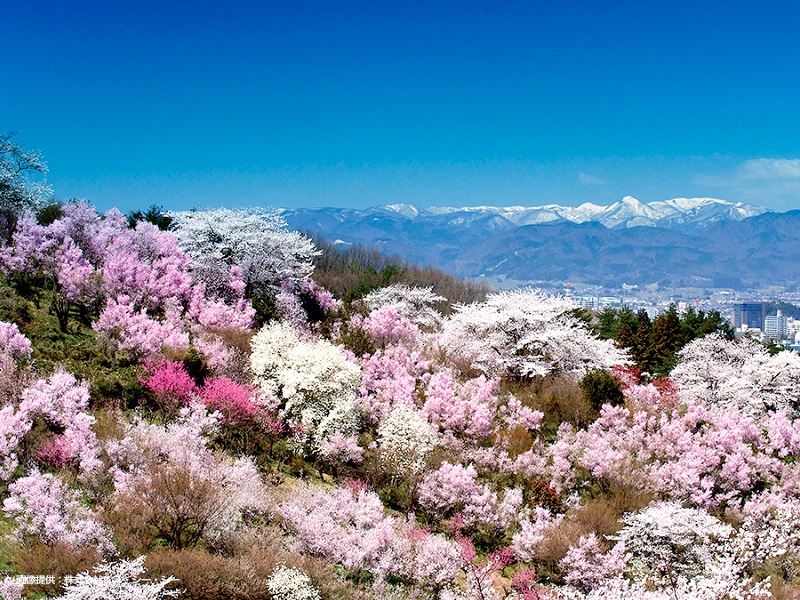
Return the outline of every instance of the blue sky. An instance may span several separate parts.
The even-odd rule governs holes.
[[[470,2],[243,2],[168,2],[27,1],[5,5],[0,31],[3,60],[0,129],[19,131],[16,140],[43,153],[50,167],[48,178],[59,198],[84,197],[104,209],[115,205],[125,211],[157,204],[174,210],[198,206],[365,206],[397,202],[431,205],[610,203],[628,194],[647,202],[681,196],[711,196],[784,210],[800,208],[800,82],[800,4],[789,2]]]

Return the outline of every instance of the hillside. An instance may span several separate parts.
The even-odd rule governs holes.
[[[666,312],[655,319],[624,309],[586,315],[567,299],[532,289],[497,293],[360,248],[321,250],[271,212],[220,210],[173,213],[156,224],[75,202],[18,219],[12,242],[0,248],[0,566],[11,575],[0,582],[3,597],[107,598],[127,589],[125,598],[208,600],[365,600],[369,598],[437,600],[634,598],[755,599],[797,597],[800,580],[793,566],[800,555],[800,395],[800,353],[773,352],[748,339],[734,341],[719,314]],[[350,296],[343,301],[312,279],[315,265]],[[600,224],[552,224],[606,231]]]

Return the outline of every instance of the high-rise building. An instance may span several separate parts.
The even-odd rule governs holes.
[[[764,320],[764,336],[770,339],[785,339],[788,335],[787,319],[779,309],[775,315],[766,316]]]
[[[765,314],[765,303],[760,302],[756,303],[736,303],[733,305],[734,311],[734,327],[740,330],[744,324],[749,328],[755,328],[763,330]]]

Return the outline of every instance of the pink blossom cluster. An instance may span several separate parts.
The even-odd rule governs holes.
[[[39,452],[39,458],[43,463],[61,466],[76,464],[82,477],[88,477],[97,472],[101,465],[97,440],[92,427],[96,419],[89,413],[89,390],[87,384],[78,382],[72,375],[60,370],[48,378],[38,380],[21,392],[19,404],[15,407],[9,404],[0,409],[0,460],[2,464],[0,478],[9,479],[19,463],[19,449],[25,437],[33,426],[35,420],[40,420],[53,432]]]
[[[227,426],[253,429],[269,422],[277,406],[277,400],[268,393],[249,384],[238,383],[226,377],[209,377],[200,385],[190,376],[180,361],[159,360],[147,363],[148,375],[141,378],[142,386],[152,394],[161,408],[173,414],[182,407],[198,401],[207,407],[209,411],[217,411],[221,416],[221,422]]]
[[[21,334],[17,325],[13,323],[8,323],[0,321],[0,370],[4,370],[9,367],[15,364],[29,359],[32,353],[32,347],[30,341],[22,334]]]
[[[421,530],[412,523],[399,522],[385,515],[382,503],[375,493],[363,490],[354,491],[340,488],[328,492],[305,487],[295,491],[291,501],[281,503],[278,510],[294,534],[296,547],[299,551],[333,559],[351,572],[359,573],[368,570],[381,579],[390,575],[402,578],[431,589],[440,589],[453,583],[460,573],[460,559],[457,547],[442,536]]]
[[[559,441],[550,448],[553,466],[552,475],[560,482],[568,481],[576,466],[585,469],[596,479],[606,478],[622,482],[629,482],[665,497],[682,499],[696,506],[711,508],[724,504],[740,505],[751,493],[765,485],[770,486],[783,479],[788,469],[785,459],[797,453],[797,423],[790,421],[783,413],[776,413],[766,418],[766,431],[757,426],[753,419],[733,410],[710,409],[702,405],[685,404],[682,409],[659,415],[644,411],[633,412],[623,407],[604,406],[598,419],[584,430],[574,432],[567,427],[559,430]]]
[[[193,280],[191,259],[181,249],[173,233],[161,231],[149,222],[139,222],[134,229],[128,229],[126,219],[115,209],[100,217],[93,207],[83,202],[65,204],[59,218],[49,225],[40,226],[30,214],[21,218],[11,245],[3,248],[0,254],[0,267],[6,272],[19,272],[31,276],[42,274],[51,282],[53,305],[64,329],[71,305],[102,306],[98,319],[93,325],[101,341],[113,351],[122,353],[134,360],[156,357],[167,347],[185,351],[193,337],[213,336],[214,332],[227,329],[248,330],[252,327],[255,310],[244,298],[245,287],[241,267],[232,264],[227,271],[220,290],[207,294],[205,282]]]
[[[364,319],[363,328],[369,335],[374,344],[379,348],[384,348],[388,346],[401,345],[409,347],[414,346],[420,333],[419,328],[407,318],[399,314],[396,308],[390,305],[386,305],[374,310]]]
[[[110,540],[110,531],[102,525],[98,513],[86,507],[81,501],[81,492],[71,488],[60,478],[48,473],[43,474],[34,468],[29,475],[20,478],[9,485],[9,495],[3,502],[3,510],[6,515],[16,520],[18,526],[15,533],[17,537],[35,536],[49,543],[60,543],[76,548],[93,547],[104,553],[109,553],[114,550]]]
[[[410,350],[403,346],[393,346],[363,357],[361,361],[362,373],[362,380],[359,392],[358,405],[366,418],[373,422],[386,418],[393,406],[397,403],[415,404],[418,396],[418,390],[430,379],[431,362],[425,359],[418,350]]]

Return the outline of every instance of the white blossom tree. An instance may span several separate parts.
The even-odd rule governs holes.
[[[416,410],[406,403],[401,402],[396,404],[387,418],[378,428],[378,443],[381,453],[381,461],[388,470],[398,475],[404,476],[415,475],[421,472],[424,468],[426,459],[438,442],[437,436],[430,425]]]
[[[701,509],[685,508],[674,502],[661,502],[623,517],[624,526],[612,539],[618,542],[605,556],[582,540],[582,547],[571,549],[562,565],[568,569],[565,579],[570,585],[555,591],[556,597],[574,600],[616,599],[649,600],[709,600],[758,599],[770,597],[768,580],[757,581],[751,573],[754,565],[783,551],[780,544],[765,553],[762,544],[752,541],[760,537],[762,530],[753,526],[752,518],[738,531]],[[592,573],[599,574],[595,579],[586,576]]]
[[[172,226],[183,251],[191,257],[195,277],[204,282],[210,291],[221,282],[226,282],[231,267],[239,267],[246,286],[246,295],[259,294],[271,294],[277,291],[281,283],[295,284],[308,278],[313,270],[312,258],[320,253],[309,238],[298,232],[288,231],[284,219],[276,212],[267,212],[260,209],[236,210],[222,209],[168,213],[173,220]]]
[[[318,591],[313,585],[309,577],[297,569],[280,564],[273,572],[267,581],[267,587],[272,597],[278,600],[320,600],[321,597]]]
[[[40,152],[26,150],[12,140],[14,133],[0,133],[0,234],[8,237],[12,232],[17,217],[27,210],[34,211],[42,207],[53,191],[43,179],[37,179],[36,174],[43,175],[48,171]]]
[[[387,305],[394,308],[398,315],[406,318],[418,326],[425,327],[430,329],[437,328],[441,323],[442,316],[435,306],[446,301],[447,299],[432,292],[432,287],[424,288],[402,284],[397,284],[377,289],[366,295],[362,300],[372,312]]]
[[[735,407],[745,414],[758,420],[770,411],[783,410],[796,417],[800,408],[800,354],[784,350],[772,356],[763,346],[749,339],[730,341],[715,333],[698,339],[685,346],[678,356],[680,360],[671,375],[679,389],[681,398],[686,401],[705,402],[709,405],[724,408]]]
[[[179,590],[166,590],[167,586],[177,580],[173,577],[164,578],[158,581],[151,581],[143,579],[145,571],[144,565],[145,555],[133,560],[123,560],[116,563],[103,563],[95,568],[96,576],[87,572],[78,574],[73,581],[66,584],[66,592],[56,600],[92,600],[102,598],[106,600],[159,600],[165,598],[177,598],[183,593]]]
[[[342,350],[325,339],[304,341],[291,325],[274,322],[259,331],[252,342],[251,368],[254,375],[254,383],[281,400],[284,418],[292,424],[299,424],[318,442],[338,432],[346,435],[352,433],[357,424],[354,406],[355,394],[361,383],[361,370],[358,365],[350,361]]]
[[[445,320],[440,341],[442,348],[451,354],[467,360],[473,368],[487,375],[503,374],[520,377],[530,377],[555,373],[579,377],[591,368],[607,368],[627,361],[625,354],[616,348],[611,341],[597,339],[572,312],[577,307],[567,300],[532,289],[521,291],[508,291],[490,295],[485,302],[457,306],[455,313]]]

